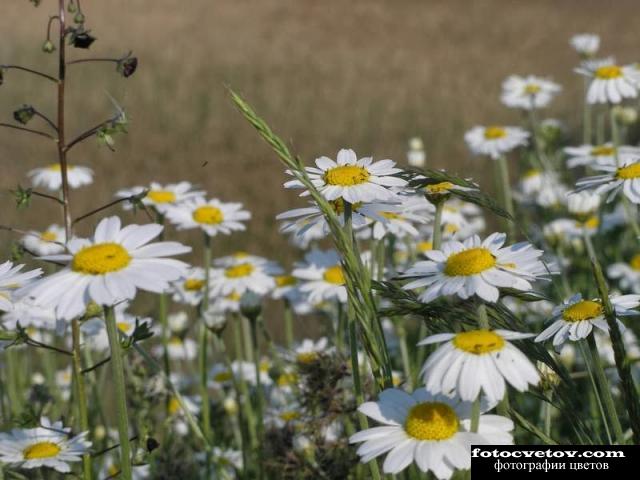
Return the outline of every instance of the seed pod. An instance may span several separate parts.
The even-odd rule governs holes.
[[[134,74],[136,70],[138,65],[138,61],[137,57],[128,57],[118,61],[117,66],[117,70],[123,77],[127,78]]]
[[[35,110],[32,106],[28,105],[23,105],[22,107],[13,112],[13,116],[16,121],[21,124],[25,125],[32,119],[35,114]]]
[[[55,45],[50,40],[46,40],[43,45],[42,48],[43,52],[47,53],[51,53],[55,51]]]

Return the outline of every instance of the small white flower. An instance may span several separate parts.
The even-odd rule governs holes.
[[[0,264],[0,312],[13,310],[13,304],[21,295],[17,292],[20,288],[30,284],[38,277],[42,276],[42,271],[40,268],[24,272],[21,272],[25,265],[15,265],[9,261]]]
[[[404,187],[408,182],[394,175],[401,172],[400,168],[395,168],[395,162],[387,159],[374,162],[372,157],[366,157],[359,160],[353,150],[342,149],[338,153],[336,161],[326,157],[321,157],[315,160],[316,167],[307,167],[306,170],[312,183],[327,200],[335,200],[339,198],[353,204],[360,202],[398,202],[397,196],[390,187]],[[285,183],[285,188],[304,188],[303,183],[296,179]],[[309,195],[308,190],[300,195]]]
[[[532,75],[524,77],[513,75],[505,80],[502,85],[502,93],[501,100],[507,107],[529,110],[543,108],[549,105],[551,101],[561,89],[559,85],[549,80]]]
[[[45,259],[69,264],[65,268],[22,289],[23,293],[33,297],[35,302],[41,306],[55,308],[59,318],[70,319],[83,315],[91,300],[99,305],[110,306],[134,298],[138,289],[161,294],[169,288],[169,284],[184,275],[187,264],[174,259],[162,258],[189,252],[191,248],[175,242],[148,243],[160,234],[164,227],[157,224],[121,226],[120,218],[114,216],[103,219],[97,226],[92,239],[72,239],[67,246],[70,253],[41,257]]]
[[[16,300],[13,304],[13,309],[4,313],[1,318],[1,322],[7,329],[12,330],[16,329],[18,322],[23,328],[32,327],[51,331],[55,330],[59,333],[64,330],[64,324],[58,321],[56,317],[55,312],[52,308],[44,308],[36,304],[29,297],[24,297]]]
[[[499,402],[505,395],[507,382],[520,392],[526,391],[529,385],[537,385],[540,376],[533,363],[509,341],[530,338],[533,334],[515,332],[504,330],[474,330],[458,333],[443,333],[430,336],[419,342],[418,345],[428,345],[445,342],[429,356],[422,370],[427,390],[435,394],[441,393],[445,395],[458,394],[463,400],[474,401],[483,392],[489,402]]]
[[[640,157],[637,157],[633,160],[628,160],[618,166],[600,166],[595,169],[606,173],[605,174],[583,178],[576,183],[577,191],[592,189],[598,194],[608,193],[607,202],[611,201],[620,191],[634,204],[640,203]]]
[[[43,168],[37,168],[29,171],[27,175],[31,178],[32,184],[36,187],[43,187],[51,191],[60,191],[62,184],[62,178],[60,164],[53,164]],[[69,187],[74,189],[85,185],[89,185],[93,183],[93,171],[87,167],[71,165],[67,165],[67,176]]]
[[[82,455],[86,453],[91,446],[91,442],[85,439],[89,432],[84,432],[71,438],[67,435],[72,431],[70,427],[63,427],[62,421],[51,423],[47,417],[41,417],[40,422],[40,427],[28,429],[13,429],[8,433],[0,433],[0,462],[7,464],[13,464],[25,469],[30,469],[44,467],[51,468],[62,473],[69,473],[71,469],[69,463],[81,461]]]
[[[604,313],[604,307],[600,299],[584,300],[580,294],[576,294],[553,310],[551,320],[552,324],[536,337],[535,342],[542,342],[554,336],[553,347],[559,347],[568,340],[577,341],[587,337],[595,327],[606,333],[609,329]],[[638,315],[640,312],[633,310],[640,305],[640,295],[624,295],[620,296],[611,296],[610,301],[616,312],[616,317]],[[616,320],[621,331],[624,331],[625,327],[620,321]]]
[[[300,287],[301,291],[309,295],[309,301],[313,304],[320,303],[327,300],[337,300],[342,303],[347,302],[347,293],[345,285],[345,279],[339,256],[335,251],[331,250],[323,251],[315,249],[305,255],[304,262],[296,264],[292,274],[303,282]]]
[[[44,232],[30,231],[21,238],[21,243],[29,253],[39,256],[49,255],[61,253],[64,251],[65,237],[65,229],[59,226],[54,224],[48,227]]]
[[[582,56],[586,57],[590,57],[594,56],[597,52],[599,48],[600,44],[600,38],[597,34],[584,33],[574,35],[570,40],[570,45]]]
[[[155,208],[159,213],[165,213],[170,206],[179,204],[189,199],[205,196],[205,192],[193,190],[193,185],[189,182],[184,181],[174,184],[168,184],[164,185],[154,182],[147,187],[138,186],[118,191],[115,196],[119,198],[126,198],[138,195],[147,190],[147,194],[141,201],[144,205]],[[124,204],[124,208],[129,210],[134,207],[128,202]]]
[[[166,212],[166,216],[169,221],[175,225],[178,230],[201,228],[208,236],[215,236],[220,233],[226,235],[230,234],[234,231],[242,231],[246,229],[243,223],[251,218],[251,214],[243,208],[242,203],[224,203],[216,199],[206,200],[200,196],[186,200],[181,204],[167,207]]]
[[[528,142],[529,133],[518,127],[488,126],[476,126],[464,134],[464,138],[469,148],[474,155],[484,155],[496,160],[496,159],[520,146],[526,146]]]
[[[328,340],[325,336],[315,341],[308,339],[304,339],[302,342],[295,346],[292,357],[297,363],[307,365],[315,363],[320,357],[324,353],[328,352]]]
[[[628,263],[622,262],[617,262],[610,265],[607,269],[607,273],[610,278],[618,280],[618,282],[621,288],[632,291],[633,293],[640,294],[640,254],[635,254],[629,261]]]
[[[200,304],[204,296],[205,290],[205,270],[198,267],[193,267],[188,270],[183,278],[172,284],[173,301],[183,304],[195,306]]]
[[[600,166],[616,166],[616,152],[617,154],[618,162],[622,164],[640,156],[640,148],[631,146],[621,146],[616,149],[611,143],[607,143],[600,145],[583,145],[575,147],[565,147],[564,151],[569,157],[567,161],[567,168],[573,168],[579,166],[587,166],[596,168]]]
[[[524,242],[507,247],[503,247],[506,237],[504,233],[493,233],[482,242],[478,236],[473,236],[462,243],[458,241],[445,242],[442,246],[442,250],[431,250],[424,253],[430,260],[418,262],[402,276],[415,279],[405,285],[404,290],[429,287],[419,295],[420,301],[427,303],[441,296],[457,295],[464,299],[476,295],[488,302],[496,302],[500,296],[498,288],[507,287],[526,292],[532,288],[531,282],[547,274],[547,269],[539,259],[544,252],[533,248],[531,244]]]
[[[367,402],[359,406],[359,411],[383,425],[367,429],[350,436],[350,443],[362,443],[357,450],[362,464],[388,452],[382,470],[387,474],[398,474],[414,462],[423,473],[431,472],[440,480],[450,479],[455,470],[465,470],[470,468],[471,458],[471,445],[488,444],[508,445],[513,443],[512,432],[514,428],[513,422],[507,418],[495,415],[484,414],[488,409],[486,403],[481,405],[481,413],[477,433],[471,432],[471,403],[442,395],[432,395],[424,389],[418,389],[411,395],[397,389],[387,389],[380,394],[378,402]]]
[[[273,289],[276,285],[274,276],[283,272],[275,263],[263,258],[242,253],[215,260],[216,265],[223,265],[225,268],[215,268],[211,269],[210,288],[210,294],[215,297],[228,295],[235,293],[242,295],[248,290],[258,295],[264,295]]]
[[[601,197],[599,194],[587,191],[583,191],[581,192],[573,192],[567,195],[567,207],[569,212],[574,215],[589,215],[594,213],[600,205],[601,201]]]
[[[426,165],[426,153],[424,149],[424,144],[421,138],[415,137],[410,139],[409,144],[409,149],[407,153],[407,160],[409,165],[413,167],[421,168]]]
[[[632,71],[630,67],[613,64],[598,66],[594,71],[584,67],[576,69],[576,72],[591,78],[587,92],[586,101],[590,104],[617,104],[621,102],[626,98],[633,98],[637,97],[637,74]]]

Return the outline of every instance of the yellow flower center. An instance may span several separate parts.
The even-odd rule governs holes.
[[[177,346],[181,347],[183,344],[183,342],[181,338],[174,336],[172,336],[169,340],[168,342],[170,345]]]
[[[493,126],[485,128],[484,135],[485,139],[490,140],[492,140],[502,138],[506,136],[506,132],[505,128],[496,126]]]
[[[541,90],[541,86],[537,84],[529,84],[525,86],[524,91],[525,94],[532,95],[539,93]]]
[[[618,66],[614,65],[609,65],[607,66],[603,66],[596,69],[595,73],[595,77],[599,79],[603,79],[608,80],[617,78],[622,77],[622,68]]]
[[[340,265],[336,265],[326,269],[323,275],[323,278],[326,282],[337,285],[342,285],[345,283],[345,279],[342,267]]]
[[[596,156],[610,156],[614,155],[616,149],[612,146],[604,145],[599,145],[591,149],[591,155]]]
[[[349,165],[339,166],[326,171],[324,174],[324,182],[329,185],[348,186],[352,186],[362,184],[367,182],[370,176],[370,175],[367,169],[359,166]]]
[[[482,247],[477,247],[461,251],[452,255],[447,259],[444,272],[448,276],[469,276],[478,274],[495,266],[496,260],[490,251]]]
[[[189,278],[190,279],[186,279],[183,285],[184,289],[188,291],[198,291],[202,289],[204,287],[205,281],[201,279]]]
[[[392,212],[380,212],[380,215],[385,218],[389,220],[397,219],[401,219],[403,218],[402,215]]]
[[[453,183],[445,181],[443,182],[427,185],[424,188],[428,194],[438,194],[447,193],[454,185]]]
[[[259,368],[262,373],[268,373],[271,366],[269,362],[270,361],[264,360],[260,362]]]
[[[338,199],[330,201],[329,202],[333,209],[337,216],[338,215],[342,215],[344,212],[344,201],[342,198],[338,198]],[[362,206],[362,202],[357,202],[352,204],[351,209],[352,207],[352,211],[356,211]]]
[[[226,269],[225,272],[225,276],[228,278],[240,278],[248,276],[252,273],[255,269],[253,265],[249,263],[242,263]]]
[[[446,233],[453,234],[459,231],[459,227],[457,225],[450,223],[449,223],[444,226],[444,230]]]
[[[637,254],[633,256],[629,263],[630,263],[630,266],[635,270],[640,270],[640,254]]]
[[[55,457],[61,450],[60,446],[53,442],[43,441],[30,445],[23,450],[23,456],[25,460],[41,459]]]
[[[278,386],[282,387],[291,385],[296,383],[298,379],[298,376],[293,372],[285,372],[287,373],[283,373],[278,377],[277,382]]]
[[[297,283],[297,279],[295,277],[288,275],[283,275],[281,276],[276,276],[275,278],[276,286],[279,287],[283,287],[295,285]]]
[[[539,170],[535,169],[528,169],[523,175],[524,178],[531,178],[539,176],[541,172]]]
[[[57,240],[57,236],[55,232],[50,231],[46,231],[41,234],[40,237],[41,240],[47,242],[54,242]]]
[[[502,350],[505,344],[505,340],[495,332],[487,330],[474,330],[456,334],[453,340],[453,345],[457,348],[471,354],[480,355]]]
[[[295,411],[286,411],[279,414],[280,419],[286,422],[289,422],[297,419],[300,418],[300,413]]]
[[[236,259],[243,259],[249,257],[249,253],[243,251],[239,251],[232,254],[232,257]]]
[[[619,179],[623,180],[634,179],[640,177],[640,161],[632,164],[617,169],[616,176]]]
[[[595,215],[590,217],[582,223],[583,228],[590,229],[597,229],[599,225],[599,220],[598,216]]]
[[[420,241],[416,246],[418,251],[420,252],[424,252],[429,251],[433,249],[433,243],[429,241]]]
[[[181,407],[179,402],[176,397],[171,397],[168,403],[167,408],[169,415],[174,415],[178,413],[181,409]]]
[[[131,325],[125,322],[117,322],[116,325],[119,330],[124,333],[126,333],[131,329]]]
[[[219,372],[213,377],[214,381],[219,382],[221,383],[230,381],[232,378],[232,373],[229,371],[223,371]]]
[[[303,352],[297,353],[296,358],[297,362],[306,365],[313,363],[317,360],[319,356],[317,352],[311,351],[309,352]]]
[[[47,167],[48,170],[54,172],[61,172],[61,166],[58,164],[52,164]],[[69,169],[69,166],[67,166],[67,169]]]
[[[157,203],[172,203],[176,201],[176,197],[175,193],[171,191],[157,190],[152,190],[147,193],[147,198],[151,200],[152,202]]]
[[[218,208],[210,205],[206,205],[197,208],[192,212],[192,217],[197,223],[211,225],[219,224],[223,222],[224,218],[223,212]]]
[[[79,273],[91,275],[100,275],[121,270],[127,267],[132,260],[127,250],[119,244],[115,243],[100,243],[94,245],[88,246],[81,249],[74,255],[71,265],[72,270]]]
[[[233,301],[239,301],[241,297],[240,293],[235,291],[225,296],[225,299]]]
[[[604,310],[600,302],[589,300],[583,300],[566,308],[562,314],[562,318],[567,322],[577,322],[586,320],[590,320],[601,315]]]
[[[116,465],[113,464],[108,467],[108,472],[106,472],[110,475],[108,476],[115,477],[120,473],[120,468]]]
[[[459,420],[457,415],[453,409],[447,404],[439,402],[426,402],[414,405],[409,411],[404,427],[407,434],[416,439],[422,441],[439,441],[448,439],[455,435],[459,429]]]

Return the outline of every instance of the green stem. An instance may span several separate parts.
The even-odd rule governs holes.
[[[198,366],[199,372],[199,388],[201,400],[201,429],[208,443],[212,442],[212,434],[210,412],[210,405],[208,387],[207,356],[208,346],[208,335],[209,331],[206,325],[204,318],[209,306],[209,298],[210,270],[212,257],[211,246],[211,237],[204,232],[203,237],[204,242],[203,249],[203,266],[205,273],[205,284],[203,288],[204,294],[200,305],[199,334]],[[211,457],[211,451],[207,448],[206,455],[206,464],[207,474],[210,475]]]
[[[264,393],[261,380],[261,363],[259,351],[258,319],[257,318],[250,321],[251,329],[252,345],[254,352],[254,363],[256,374],[256,432],[258,443],[257,442],[258,465],[258,477],[260,480],[264,478],[264,457],[263,440],[264,434],[263,411],[263,393]]]
[[[113,306],[105,306],[105,319],[111,354],[113,382],[115,397],[115,405],[118,428],[120,448],[120,461],[121,475],[123,480],[132,480],[131,453],[131,449],[129,441],[127,406],[123,359],[122,358],[122,349],[118,333],[114,310]]]
[[[487,313],[486,304],[480,300],[478,307],[478,325],[480,329],[485,330],[489,330],[490,326]]]
[[[407,341],[406,329],[402,323],[402,318],[396,322],[396,333],[398,337],[404,373],[405,379],[407,383],[407,388],[412,391],[413,379],[411,372],[411,365],[408,348]]]
[[[292,346],[294,341],[293,322],[293,312],[292,307],[288,299],[284,299],[284,312],[285,334],[285,345],[289,350]]]
[[[473,402],[472,406],[471,415],[471,432],[476,433],[478,432],[480,417],[480,394]]]
[[[586,145],[591,144],[592,138],[592,123],[591,106],[585,99],[584,103],[583,114],[583,143]],[[584,91],[584,97],[586,100],[586,93],[588,89],[589,84],[589,80],[586,76],[583,81]]]
[[[75,387],[75,394],[78,402],[77,404],[80,427],[81,432],[89,432],[88,410],[87,399],[84,377],[82,370],[80,334],[80,324],[78,319],[72,319],[72,326],[73,360],[72,364],[73,374],[73,380]],[[86,453],[83,457],[83,470],[84,480],[92,480],[92,463],[90,454]]]
[[[590,351],[584,346],[584,342],[578,342],[585,363],[592,388],[593,398],[595,398],[597,408],[600,414],[601,418],[609,444],[613,444],[613,440],[606,415],[593,370]]]
[[[158,318],[161,326],[161,330],[163,353],[163,364],[165,375],[170,376],[170,359],[168,351],[169,347],[169,341],[170,333],[168,325],[167,303],[168,301],[167,294],[163,293],[159,295],[158,302]]]
[[[442,217],[445,201],[444,199],[438,199],[435,204],[435,213],[433,226],[432,241],[432,250],[439,250],[441,246],[442,240]]]
[[[510,220],[506,220],[509,234],[512,239],[515,238],[515,218],[514,213],[515,213],[512,195],[509,172],[506,157],[502,155],[498,158],[497,163],[499,180],[502,187],[502,192],[503,200],[502,198],[503,207],[512,218]]]

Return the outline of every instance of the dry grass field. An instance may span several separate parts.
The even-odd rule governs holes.
[[[72,194],[75,215],[110,200],[115,188],[156,180],[164,183],[184,179],[197,183],[223,200],[244,202],[254,215],[249,234],[216,241],[220,253],[240,247],[283,260],[289,256],[277,231],[274,215],[298,204],[294,193],[280,190],[285,175],[273,155],[230,104],[223,85],[227,84],[243,94],[303,158],[334,154],[340,147],[350,146],[360,153],[404,161],[407,138],[417,134],[425,139],[431,164],[481,178],[482,163],[470,157],[462,141],[463,132],[475,123],[520,121],[516,112],[503,109],[498,101],[501,80],[510,73],[549,75],[566,88],[548,115],[564,118],[581,93],[579,78],[570,70],[576,59],[566,41],[575,32],[590,31],[603,36],[603,54],[614,53],[623,61],[638,59],[637,1],[559,0],[514,1],[500,0],[350,0],[187,0],[125,0],[83,1],[89,27],[98,38],[90,52],[74,51],[72,56],[117,56],[132,48],[141,61],[137,74],[128,80],[119,77],[109,64],[71,66],[69,109],[74,112],[70,127],[72,134],[107,117],[110,112],[109,94],[125,106],[131,119],[130,135],[119,138],[116,154],[89,141],[73,151],[71,161],[95,168],[97,183]],[[47,141],[1,129],[0,142],[2,204],[0,223],[39,227],[55,213],[52,206],[36,199],[29,211],[15,214],[8,191],[19,180],[25,185],[27,170],[54,160],[54,149]],[[53,69],[55,59],[40,52],[45,20],[54,6],[47,0],[36,10],[25,0],[5,1],[0,16],[0,61]],[[46,82],[12,71],[0,89],[0,120],[9,121],[14,108],[28,102],[52,114],[54,92]],[[1,233],[3,245],[11,237]]]

